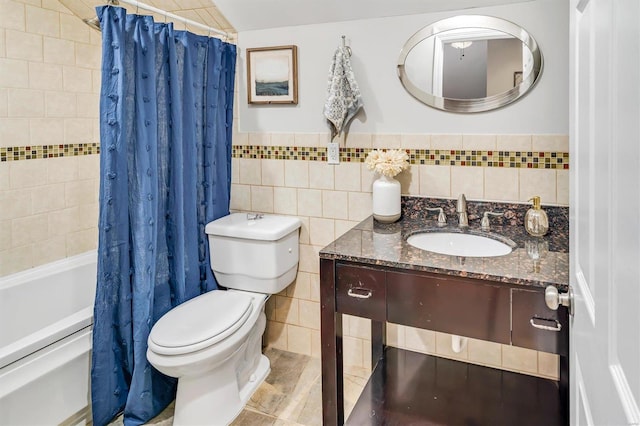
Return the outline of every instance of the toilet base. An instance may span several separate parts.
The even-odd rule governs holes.
[[[173,425],[177,426],[188,425],[228,425],[240,414],[246,403],[270,372],[270,362],[264,355],[260,355],[257,367],[249,379],[240,390],[238,386],[235,368],[231,365],[227,368],[217,370],[215,374],[206,374],[195,377],[179,377]],[[216,386],[211,385],[215,382]]]

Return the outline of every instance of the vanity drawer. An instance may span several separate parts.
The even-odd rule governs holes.
[[[336,269],[336,308],[337,312],[344,313],[369,318],[375,320],[382,321],[386,321],[386,297],[385,272],[381,270],[359,266],[350,266],[341,264],[337,264]]]
[[[556,311],[547,308],[544,298],[544,289],[534,290],[512,289],[512,345],[562,355],[568,355],[568,332],[569,322],[567,309],[561,305]]]
[[[387,272],[388,321],[436,331],[507,344],[510,344],[510,297],[509,288],[499,285],[488,284],[484,281],[430,274],[411,274]]]

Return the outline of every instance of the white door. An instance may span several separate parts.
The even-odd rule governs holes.
[[[571,285],[575,294],[570,347],[571,425],[640,425],[640,139],[640,0],[571,0],[571,68],[570,77],[571,114]]]

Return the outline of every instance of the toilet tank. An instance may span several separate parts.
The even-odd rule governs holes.
[[[267,294],[274,294],[283,290],[295,280],[299,258],[298,236],[301,223],[299,219],[294,217],[271,215],[255,215],[244,213],[234,213],[206,224],[205,231],[208,235],[210,254],[210,263],[216,279],[220,285],[229,288]]]

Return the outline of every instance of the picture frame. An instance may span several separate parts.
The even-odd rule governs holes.
[[[515,87],[519,85],[522,81],[523,77],[523,72],[521,71],[515,71],[513,77],[513,87]]]
[[[251,48],[246,49],[248,104],[298,104],[297,47],[293,45],[282,46]]]

